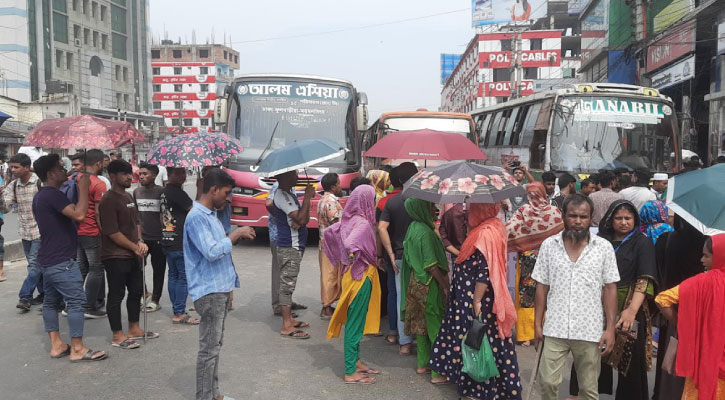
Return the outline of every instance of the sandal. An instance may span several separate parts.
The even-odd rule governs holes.
[[[160,334],[155,332],[150,331],[146,331],[146,339],[155,339],[160,337]],[[143,340],[144,338],[143,334],[142,336],[136,336],[130,337],[127,339],[132,340]]]
[[[310,337],[309,333],[307,333],[301,330],[296,330],[287,334],[281,333],[279,334],[284,337],[288,337],[294,339],[309,339]],[[304,334],[302,335],[297,335],[299,334]]]
[[[70,355],[71,353],[71,346],[67,344],[67,346],[66,350],[54,356],[51,356],[51,358],[55,359],[59,359]]]
[[[368,369],[361,370],[357,370],[357,372],[370,375],[380,375],[380,371],[372,368],[368,368]]]
[[[136,349],[142,346],[138,343],[134,341],[129,338],[127,338],[127,339],[119,343],[112,343],[112,347],[117,347],[123,349]]]
[[[84,362],[100,361],[105,359],[108,358],[108,354],[103,352],[104,351],[94,351],[90,349],[89,349],[85,355],[80,359],[74,360],[70,360],[71,363]],[[94,358],[95,355],[100,354],[98,353],[103,353],[103,355]]]
[[[386,338],[387,343],[392,344],[396,344],[398,341],[398,335],[387,335]]]
[[[187,314],[179,320],[173,320],[172,318],[172,323],[174,324],[189,325],[199,325],[200,321],[194,319]],[[195,321],[190,321],[193,319]]]
[[[376,382],[375,378],[367,376],[354,380],[350,381],[344,380],[345,384],[359,384],[366,385],[373,384]]]
[[[159,310],[162,308],[161,305],[156,303],[152,301],[151,301],[147,304],[146,308],[146,312],[154,312]]]
[[[306,310],[308,307],[306,305],[300,304],[293,302],[291,308],[293,310]]]
[[[305,328],[310,326],[310,324],[306,322],[300,321],[299,321],[293,326],[296,328]]]

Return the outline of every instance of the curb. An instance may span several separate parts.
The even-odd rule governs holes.
[[[15,240],[13,241],[5,242],[4,247],[4,261],[16,261],[25,258],[24,248],[23,247],[22,240]]]

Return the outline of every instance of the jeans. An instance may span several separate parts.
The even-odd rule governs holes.
[[[37,264],[37,255],[40,248],[40,240],[22,240],[23,247],[28,265],[27,267],[28,273],[21,287],[19,294],[19,299],[28,301],[32,300],[34,291],[35,291],[36,287],[40,296],[44,293],[43,284],[43,276],[41,268]]]
[[[401,283],[400,270],[402,266],[402,259],[398,260],[396,258],[395,262],[398,268],[399,273],[395,274],[396,298],[397,302],[396,306],[396,310],[400,310],[401,296],[406,294],[402,294]],[[413,338],[411,336],[405,335],[404,325],[404,321],[400,320],[396,311],[396,315],[397,325],[399,337],[399,344],[404,345],[412,343]]]
[[[101,247],[101,236],[88,236],[78,235],[78,260],[82,277],[85,283],[86,302],[85,307],[87,311],[94,311],[103,308],[105,301],[105,281],[104,266],[100,259]]]
[[[126,301],[126,305],[129,323],[138,322],[140,315],[140,301],[143,294],[142,273],[140,262],[135,259],[107,259],[103,261],[106,269],[108,284],[107,316],[109,321],[110,327],[113,332],[122,331],[121,312],[121,304],[127,288],[128,291],[128,297]]]
[[[161,242],[158,240],[146,240],[145,242],[149,248],[149,252],[153,273],[153,290],[151,300],[157,303],[159,302],[163,291],[166,269],[166,258],[162,248]]]
[[[64,301],[71,338],[82,338],[84,331],[84,313],[83,308],[86,298],[83,288],[83,283],[78,264],[75,260],[69,260],[52,266],[41,268],[43,277],[44,291],[45,295],[42,312],[43,321],[46,332],[59,331],[59,324],[58,311]]]
[[[183,251],[168,251],[164,249],[164,253],[169,266],[168,275],[168,288],[170,300],[172,304],[172,309],[175,316],[186,314],[186,305],[188,294],[188,290]]]
[[[218,382],[218,369],[220,357],[220,352],[223,341],[224,325],[230,297],[229,291],[224,293],[210,293],[196,300],[194,304],[197,312],[201,317],[199,328],[199,349],[196,368],[196,400],[209,400],[221,397]]]
[[[387,311],[389,327],[389,334],[393,335],[398,333],[398,314],[397,295],[395,273],[389,260],[386,260],[387,288]]]

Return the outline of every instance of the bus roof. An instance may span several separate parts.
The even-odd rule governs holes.
[[[384,113],[377,119],[382,120],[389,118],[402,117],[414,117],[428,118],[445,117],[449,118],[470,119],[471,117],[469,114],[463,113],[446,112],[430,111],[396,111],[394,112],[390,112]]]
[[[288,79],[311,80],[320,80],[340,84],[345,84],[351,86],[353,86],[352,82],[346,80],[335,78],[312,75],[279,73],[280,74],[270,73],[253,73],[251,74],[244,74],[234,78],[233,82],[239,82],[251,79]]]

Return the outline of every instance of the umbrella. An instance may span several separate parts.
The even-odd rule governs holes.
[[[239,141],[222,133],[198,133],[196,134],[183,134],[161,141],[149,151],[147,158],[148,162],[166,167],[174,167],[183,168],[220,165],[227,159],[244,151]]]
[[[286,172],[303,168],[323,162],[344,155],[346,151],[344,147],[329,139],[320,138],[318,139],[309,139],[296,141],[289,145],[275,150],[268,154],[260,163],[256,173],[263,177],[269,177],[278,175]]]
[[[1,111],[0,112],[0,126],[8,119],[13,117]]]
[[[462,134],[425,129],[421,130],[401,131],[389,133],[363,154],[367,157],[402,159],[449,160],[486,160],[487,157],[482,150]]]
[[[27,136],[24,145],[51,148],[88,148],[109,149],[116,148],[131,143],[145,141],[143,135],[129,122],[106,119],[86,115],[52,119],[47,119],[39,123]]]
[[[669,179],[666,202],[672,210],[705,235],[712,235],[725,233],[725,187],[725,164],[717,164],[717,165],[704,169],[689,172],[675,176]]]
[[[452,203],[492,203],[508,199],[517,196],[525,196],[525,189],[516,181],[514,177],[503,169],[498,167],[486,166],[462,161],[458,161],[440,166],[423,170],[406,182],[402,194],[406,197],[413,197],[439,204]]]

